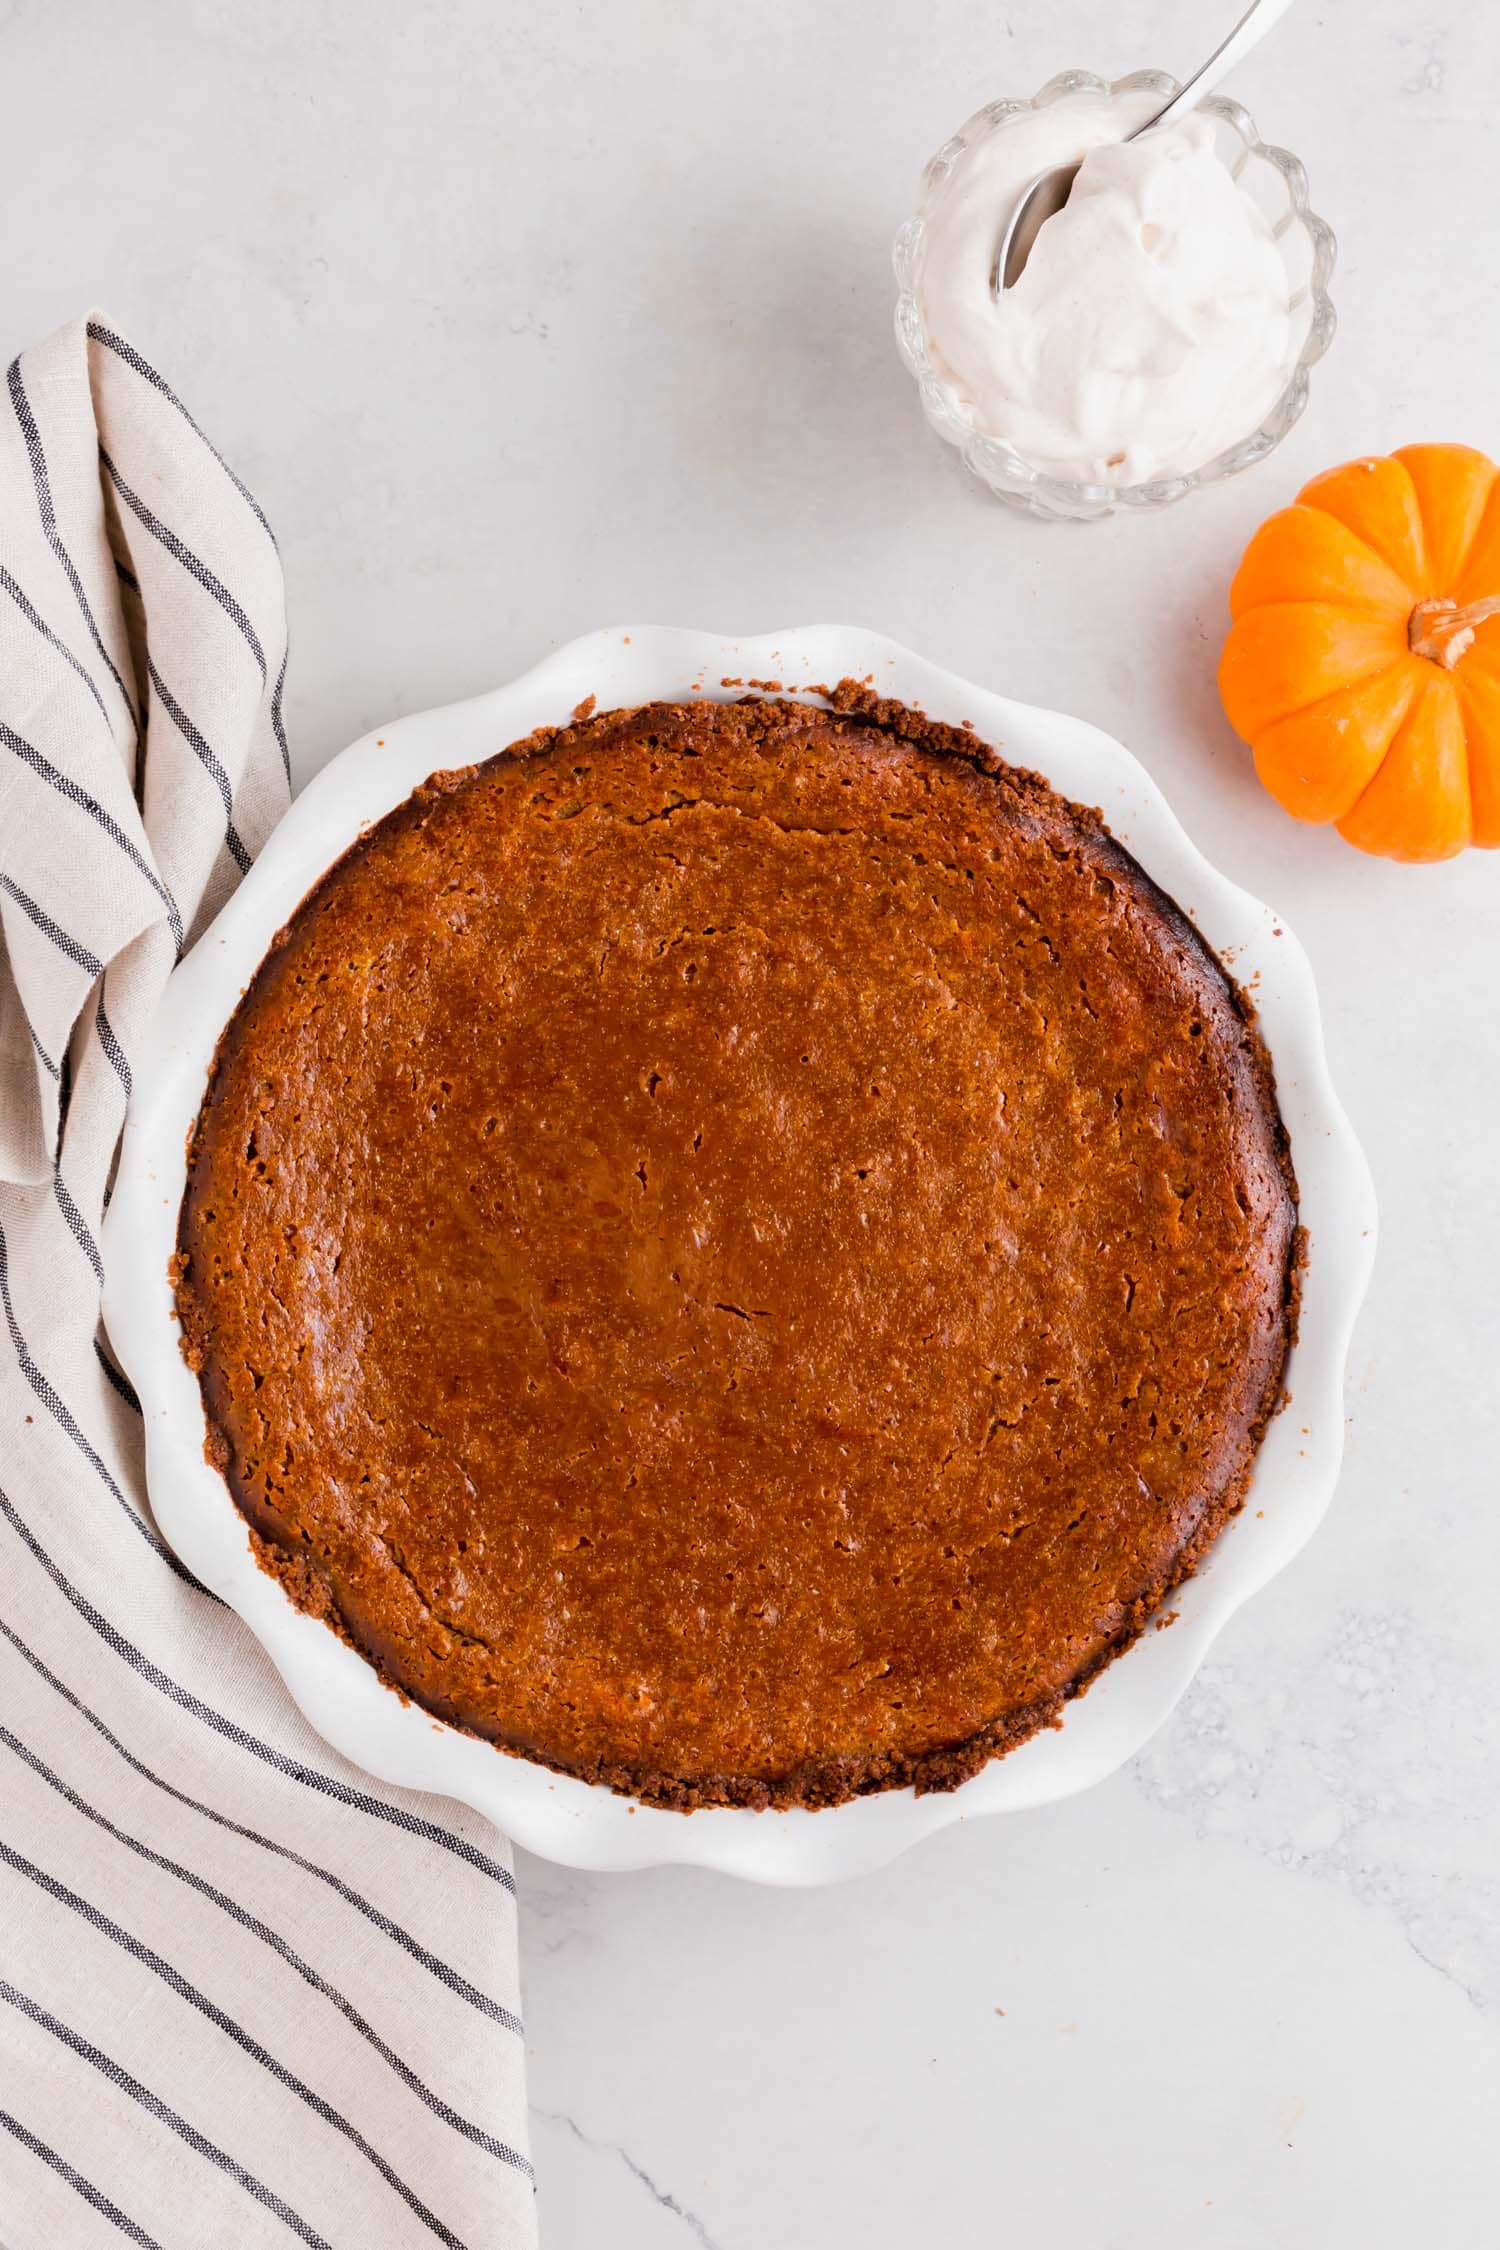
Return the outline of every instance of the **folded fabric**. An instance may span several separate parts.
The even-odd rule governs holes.
[[[518,2004],[514,1888],[506,1843],[465,1807],[387,1789],[345,1764],[306,1728],[251,1636],[177,1561],[155,1531],[145,1491],[140,1409],[99,1328],[100,1226],[141,1037],[174,964],[237,883],[287,803],[284,581],[262,511],[157,371],[102,317],[70,325],[11,364],[0,409],[0,1539],[0,2239],[8,2250],[79,2250],[124,2240],[164,2250],[237,2250],[286,2241],[374,2250],[431,2242],[506,2250],[535,2241]]]

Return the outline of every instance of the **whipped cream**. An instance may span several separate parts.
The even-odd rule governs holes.
[[[1008,442],[1028,464],[1065,479],[1126,486],[1181,475],[1202,466],[1258,428],[1283,390],[1295,356],[1291,280],[1267,219],[1218,156],[1212,125],[1198,117],[1125,143],[1160,98],[1139,94],[1111,98],[1078,96],[1009,118],[966,147],[928,205],[917,292],[931,360],[983,433]],[[989,281],[1000,236],[1023,191],[1041,170],[1083,158],[1067,206],[1044,224],[1018,282],[996,300]]]

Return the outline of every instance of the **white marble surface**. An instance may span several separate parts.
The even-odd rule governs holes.
[[[926,154],[980,101],[1076,63],[1106,70],[1191,61],[1236,0],[1058,0],[1044,8],[885,0],[580,0],[563,8],[479,0],[195,0],[0,0],[7,112],[6,354],[92,301],[104,304],[167,370],[263,499],[282,537],[294,609],[289,718],[302,775],[373,721],[495,683],[581,629],[634,617],[751,631],[827,615],[877,626],[975,679],[1097,719],[1140,752],[1211,855],[1286,912],[1320,969],[1335,1067],[1383,1195],[1383,1253],[1354,1356],[1349,1463],[1336,1509],[1305,1558],[1234,1623],[1179,1713],[1129,1771],[1055,1811],[947,1832],[892,1870],[842,1892],[783,1897],[680,1875],[589,1880],[522,1863],[536,2135],[546,2250],[911,2250],[1275,2250],[1480,2250],[1497,2239],[1500,1975],[1500,1313],[1500,861],[1397,870],[1291,824],[1259,793],[1211,685],[1231,566],[1253,523],[1319,465],[1420,437],[1499,445],[1500,272],[1493,256],[1500,14],[1438,0],[1300,6],[1236,83],[1267,135],[1297,149],[1342,240],[1341,333],[1302,426],[1271,464],[1160,519],[1070,531],[1033,529],[985,502],[923,431],[890,340],[887,247]]]

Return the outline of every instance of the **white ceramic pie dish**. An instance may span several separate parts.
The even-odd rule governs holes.
[[[562,648],[517,682],[465,703],[400,720],[344,751],[298,798],[229,904],[174,974],[140,1067],[105,1235],[105,1317],[112,1344],[143,1401],[150,1494],[159,1527],[180,1556],[257,1634],[307,1718],[342,1754],[386,1781],[453,1795],[489,1816],[521,1846],[563,1863],[604,1870],[686,1861],[774,1884],[814,1883],[868,1871],[950,1822],[1051,1802],[1100,1780],[1138,1750],[1175,1705],[1222,1624],[1301,1549],[1329,1505],[1342,1453],[1345,1354],[1375,1252],[1375,1206],[1368,1169],[1328,1079],[1314,982],[1304,953],[1275,914],[1217,873],[1188,839],[1154,783],[1122,746],[1090,725],[971,686],[872,632],[817,626],[740,641],[660,627],[601,632]],[[1310,1247],[1298,1341],[1288,1367],[1289,1401],[1260,1450],[1249,1501],[1198,1576],[1172,1596],[1175,1624],[1147,1634],[1070,1707],[1061,1730],[1042,1732],[950,1794],[883,1793],[823,1811],[677,1813],[646,1807],[494,1749],[399,1701],[349,1647],[294,1607],[253,1561],[244,1523],[204,1453],[205,1423],[197,1382],[183,1361],[168,1275],[185,1175],[185,1150],[219,1034],[274,936],[324,869],[433,770],[473,764],[593,697],[600,709],[660,698],[737,696],[753,680],[808,694],[850,675],[950,723],[962,723],[1077,801],[1101,806],[1112,828],[1256,995],[1292,1145]]]

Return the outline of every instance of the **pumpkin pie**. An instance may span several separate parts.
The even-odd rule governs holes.
[[[1246,999],[1193,927],[1100,821],[977,740],[844,683],[824,709],[778,698],[610,711],[542,732],[468,771],[435,775],[329,870],[273,944],[222,1038],[192,1145],[174,1278],[217,1461],[262,1564],[410,1699],[507,1751],[661,1805],[824,1805],[888,1787],[950,1788],[1045,1725],[1137,1636],[1237,1512],[1281,1384],[1294,1313],[1298,1210],[1270,1066]]]

